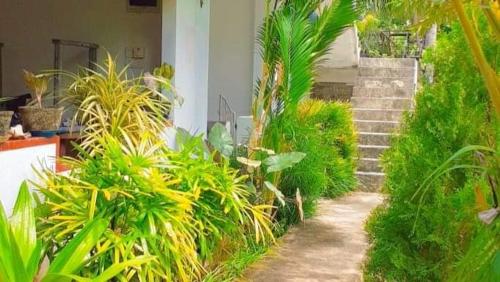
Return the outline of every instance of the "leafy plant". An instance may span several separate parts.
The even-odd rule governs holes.
[[[48,87],[49,78],[46,74],[42,74],[36,75],[33,73],[23,69],[24,76],[24,80],[26,85],[31,91],[32,99],[36,104],[39,108],[43,108],[42,100],[47,91]]]
[[[473,144],[495,149],[494,158],[498,158],[498,135],[500,128],[490,103],[487,91],[479,73],[475,70],[475,63],[469,51],[462,47],[467,43],[459,23],[453,23],[447,33],[442,32],[435,48],[424,55],[425,63],[432,63],[435,68],[435,84],[425,84],[417,95],[415,112],[407,115],[399,135],[392,140],[393,146],[384,155],[384,170],[386,174],[385,190],[389,194],[387,203],[374,213],[367,226],[372,242],[372,246],[366,266],[366,280],[371,281],[455,281],[456,273],[464,273],[459,267],[468,262],[470,272],[474,269],[487,270],[498,244],[497,236],[485,241],[484,234],[491,234],[497,227],[484,226],[477,216],[479,210],[476,200],[478,194],[487,195],[484,200],[491,203],[492,199],[490,182],[485,179],[483,170],[466,170],[461,168],[482,166],[475,154],[466,154],[457,159],[456,152]],[[487,32],[487,26],[483,18],[480,25],[482,44],[490,61],[498,68],[498,45],[493,35]],[[498,173],[498,162],[493,162],[487,171]],[[483,259],[471,262],[480,253],[487,255]],[[477,272],[463,277],[476,278],[482,276]],[[478,251],[480,242],[484,243],[485,251]],[[448,170],[442,163],[459,169]],[[441,177],[433,177],[437,168]],[[435,181],[424,181],[428,176]],[[432,192],[420,193],[427,190]]]
[[[85,278],[77,276],[81,268],[87,263],[96,258],[89,253],[99,243],[108,223],[105,219],[97,219],[87,222],[63,248],[59,250],[59,254],[51,261],[49,267],[43,267],[42,261],[45,253],[45,247],[43,242],[37,238],[36,233],[34,204],[25,181],[21,186],[15,205],[10,223],[7,218],[3,208],[0,203],[0,246],[2,250],[0,254],[0,281],[18,282],[35,281],[71,281],[75,280],[86,281]],[[151,261],[151,258],[140,257],[133,260],[113,264],[108,268],[104,269],[102,274],[88,281],[106,281],[114,277],[125,267],[136,266]]]
[[[91,156],[100,149],[100,140],[105,136],[110,135],[119,139],[123,142],[128,138],[127,142],[138,145],[144,140],[149,140],[153,143],[160,139],[164,129],[168,124],[165,117],[170,109],[170,101],[154,88],[150,88],[143,84],[144,77],[130,79],[126,77],[127,69],[118,70],[116,63],[109,54],[105,66],[98,66],[98,72],[88,69],[82,70],[81,75],[69,73],[63,73],[73,80],[66,91],[64,101],[77,107],[74,117],[74,123],[85,125],[82,133],[83,137],[82,146]],[[153,81],[171,89],[170,81],[160,77],[150,77]]]
[[[356,145],[356,138],[353,125],[350,106],[346,104],[320,101],[321,100],[305,100],[299,104],[298,113],[294,118],[290,116],[279,124],[271,124],[268,129],[272,132],[266,136],[272,136],[273,126],[279,126],[285,137],[282,145],[288,149],[303,152],[307,155],[301,162],[281,174],[280,189],[286,198],[293,199],[299,189],[303,205],[302,209],[306,218],[314,214],[317,199],[322,196],[336,197],[355,188],[356,184],[354,173],[355,169]],[[289,205],[278,210],[278,218],[283,227],[298,222],[301,216],[298,205]],[[272,142],[272,139],[265,142]]]
[[[284,135],[279,126],[271,126],[272,123],[279,124],[281,119],[285,120],[296,113],[299,103],[309,96],[314,80],[314,71],[318,63],[334,41],[357,17],[351,0],[341,0],[323,7],[320,0],[308,1],[301,0],[285,1],[276,1],[271,11],[271,1],[267,0],[266,5],[266,17],[259,33],[259,40],[261,56],[263,61],[261,77],[256,83],[256,92],[253,98],[252,107],[253,124],[246,150],[246,160],[255,161],[262,161],[263,156],[260,148],[267,147],[278,153],[287,153],[291,151],[280,145],[272,147],[277,144],[285,144]],[[267,171],[259,171],[253,179],[257,180],[254,184],[258,191],[263,192],[263,200],[267,203],[273,203],[276,196],[281,194],[265,188],[272,187],[279,187],[280,181],[280,172],[269,176]],[[318,14],[316,20],[311,20],[311,15]],[[270,143],[264,143],[264,140],[275,139]],[[275,132],[271,133],[268,127],[275,128]],[[274,186],[264,185],[268,181]],[[296,197],[296,204],[298,204],[300,197]],[[270,138],[266,138],[265,134],[271,134]]]
[[[69,177],[45,172],[44,183],[38,187],[46,199],[48,213],[42,220],[43,238],[55,238],[55,242],[70,238],[81,225],[95,217],[107,218],[111,220],[101,244],[110,248],[104,251],[97,249],[100,254],[95,264],[88,265],[85,270],[94,275],[99,273],[102,266],[110,265],[113,261],[123,261],[146,255],[153,255],[158,259],[140,268],[129,268],[118,277],[130,279],[136,277],[143,281],[170,280],[191,281],[201,276],[204,263],[210,259],[220,240],[226,236],[234,240],[243,240],[248,230],[254,230],[257,240],[262,240],[271,235],[268,219],[263,212],[263,207],[251,205],[248,201],[248,192],[244,184],[245,177],[238,177],[235,171],[225,165],[219,166],[210,159],[204,159],[201,154],[194,158],[202,148],[188,143],[182,152],[173,152],[160,145],[149,147],[144,142],[137,147],[132,144],[122,144],[115,138],[109,137],[101,140],[100,149],[94,157],[87,156],[85,160],[66,160],[65,164],[72,168]]]

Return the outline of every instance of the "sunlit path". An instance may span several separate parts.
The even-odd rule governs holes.
[[[355,192],[335,200],[322,200],[319,204],[317,216],[294,228],[283,238],[281,243],[271,251],[268,257],[251,267],[243,281],[269,282],[274,281],[306,281],[310,282],[323,281],[362,281],[361,265],[368,247],[367,238],[362,226],[372,210],[384,200],[380,194],[374,193]]]

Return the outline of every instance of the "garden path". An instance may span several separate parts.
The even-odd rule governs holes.
[[[364,231],[364,223],[371,211],[383,201],[382,195],[377,193],[355,192],[334,200],[321,200],[318,207],[317,216],[305,221],[305,224],[296,226],[282,238],[280,244],[271,250],[268,256],[249,268],[243,281],[268,282],[284,282],[288,281],[301,282],[346,281],[362,281],[362,273],[361,266],[369,245],[367,237]]]

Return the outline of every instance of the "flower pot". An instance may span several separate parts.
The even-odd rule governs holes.
[[[10,127],[12,117],[13,113],[12,111],[0,111],[0,143],[3,139],[3,141],[6,141]]]
[[[24,131],[55,131],[59,129],[61,122],[64,107],[54,108],[41,108],[26,106],[24,107],[19,107],[19,111],[22,120],[22,124]]]

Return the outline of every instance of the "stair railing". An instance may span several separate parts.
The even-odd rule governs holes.
[[[233,143],[236,144],[236,132],[237,128],[236,119],[236,113],[231,107],[226,97],[222,95],[219,95],[219,106],[218,110],[219,120],[217,120],[226,126],[227,126],[228,121],[230,125],[230,133],[233,140]]]

